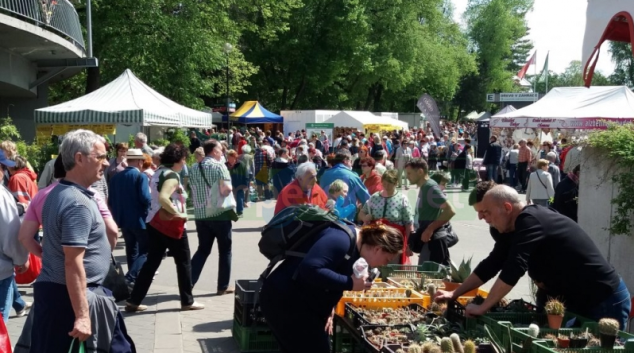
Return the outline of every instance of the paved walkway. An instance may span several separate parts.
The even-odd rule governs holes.
[[[234,301],[234,295],[215,296],[217,279],[217,266],[218,256],[215,246],[194,292],[196,300],[206,305],[206,309],[199,311],[181,312],[176,278],[176,271],[171,258],[164,260],[144,302],[149,308],[146,312],[129,314],[124,313],[129,333],[135,342],[138,353],[177,353],[181,352],[194,353],[208,352],[231,353],[239,353],[238,347],[231,337]],[[244,218],[234,224],[233,234],[232,285],[236,279],[255,279],[266,266],[268,261],[259,253],[257,246],[260,235],[260,229],[272,215],[274,202],[255,203],[246,210]],[[463,256],[469,257],[473,255],[472,268],[489,253],[493,246],[493,242],[488,232],[488,225],[478,220],[473,210],[466,206],[466,193],[450,195],[453,205],[460,205],[453,225],[460,237],[460,242],[450,250],[454,261],[459,263]],[[11,342],[16,342],[26,318],[11,318],[8,325]],[[527,282],[524,278],[511,294],[511,298],[528,297]],[[192,256],[197,246],[198,242],[193,222],[188,222],[188,231]],[[118,261],[125,262],[125,256],[122,237],[114,253]],[[19,289],[26,292],[25,300],[32,301],[32,288],[23,286]],[[415,197],[417,190],[409,190],[410,197]]]

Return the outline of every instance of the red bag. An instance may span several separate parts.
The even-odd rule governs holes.
[[[16,271],[15,279],[16,283],[24,285],[33,283],[39,275],[41,271],[42,267],[42,262],[40,258],[31,253],[29,256],[29,261],[30,265],[28,270],[20,275]],[[1,342],[0,347],[2,347]]]
[[[0,352],[5,353],[11,353],[12,349],[9,336],[8,331],[4,322],[4,320],[0,320]]]
[[[161,208],[155,215],[149,223],[150,225],[161,233],[169,237],[176,239],[181,239],[185,229],[185,225],[186,221],[183,219],[177,218],[172,214]],[[182,209],[181,212],[184,213],[184,201],[182,195],[180,195]]]

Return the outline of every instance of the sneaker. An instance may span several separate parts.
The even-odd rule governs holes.
[[[199,310],[201,310],[205,308],[205,306],[204,305],[197,302],[195,302],[190,305],[182,305],[181,308],[182,311]]]
[[[126,301],[125,311],[128,312],[142,312],[147,310],[149,308],[145,305],[136,305]]]
[[[28,310],[32,307],[33,303],[31,302],[25,302],[25,307],[21,310],[16,312],[16,317],[20,317],[25,316]]]
[[[228,288],[224,290],[218,290],[216,294],[217,296],[221,296],[226,294],[230,294],[235,292],[235,289],[233,288]]]

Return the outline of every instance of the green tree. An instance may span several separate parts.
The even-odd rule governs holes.
[[[462,78],[460,89],[453,101],[454,109],[458,114],[475,110],[481,111],[491,107],[484,101],[487,93],[515,91],[519,89],[514,83],[512,78],[523,63],[532,45],[525,37],[528,32],[525,17],[526,13],[531,9],[533,4],[533,0],[470,0],[465,14],[468,34],[471,41],[471,49],[477,56],[478,72]]]
[[[611,55],[612,59],[616,66],[614,71],[609,80],[614,84],[619,85],[625,85],[631,88],[634,88],[634,58],[632,52],[631,44],[623,42],[610,42],[610,46],[609,51]]]
[[[563,73],[559,74],[551,72],[550,70],[548,84],[549,90],[556,87],[579,87],[584,85],[584,82],[582,74],[582,68],[581,61],[576,60],[570,62],[570,63]],[[595,86],[604,86],[613,85],[609,78],[604,75],[599,71],[596,71],[594,75],[592,85]],[[544,81],[537,83],[537,92],[546,92],[545,81]]]

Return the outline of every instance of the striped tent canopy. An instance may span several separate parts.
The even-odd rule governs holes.
[[[250,124],[277,123],[283,123],[283,117],[273,113],[264,108],[258,101],[247,101],[235,112],[230,115],[231,121],[235,123]],[[223,115],[223,121],[227,122],[227,117]]]
[[[157,92],[137,78],[130,70],[126,68],[126,71],[116,79],[105,86],[89,94],[73,100],[50,107],[35,110],[35,124],[125,124],[129,125],[207,128],[212,127],[212,117],[211,113],[197,111],[175,103]]]

